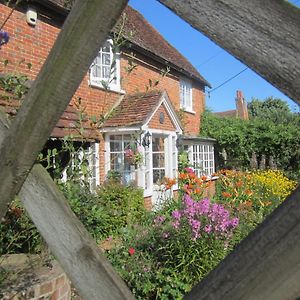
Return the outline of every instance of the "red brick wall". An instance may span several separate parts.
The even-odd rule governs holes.
[[[33,299],[40,300],[44,299],[59,300],[67,300],[71,299],[71,287],[70,282],[66,275],[60,267],[55,261],[52,268],[43,267],[39,269],[35,270],[32,269],[30,274],[24,274],[20,275],[17,282],[12,282],[12,285],[0,290],[0,298],[4,300],[17,299]],[[35,276],[31,275],[34,271]]]
[[[38,10],[39,19],[35,27],[27,25],[24,11],[15,10],[5,25],[4,30],[8,31],[11,37],[10,42],[1,48],[1,60],[3,61],[7,59],[9,62],[6,68],[3,64],[0,67],[0,73],[15,72],[19,72],[27,74],[33,80],[38,73],[54,43],[59,32],[61,24],[50,17],[48,22],[42,21]],[[128,55],[122,55],[121,66],[122,89],[129,93],[146,91],[147,87],[151,89],[149,79],[153,83],[158,80],[158,85],[154,88],[166,90],[176,110],[180,110],[179,89],[179,74],[172,70],[166,77],[161,77],[161,72],[164,66],[145,56],[137,53],[134,60],[137,66],[130,74],[125,69],[129,60]],[[121,94],[115,93],[109,93],[103,90],[89,87],[87,74],[74,97],[80,97],[83,105],[88,113],[97,115],[104,114],[119,98]],[[184,113],[184,121],[187,133],[199,134],[199,117],[204,108],[204,95],[201,86],[193,82],[193,108],[196,114],[192,114]],[[11,9],[1,4],[0,7],[0,22],[3,22],[10,12]],[[32,66],[30,70],[28,68],[28,63]]]
[[[6,73],[10,72],[27,74],[31,80],[36,77],[56,39],[62,24],[53,17],[49,15],[43,18],[38,9],[38,21],[36,26],[32,27],[27,24],[24,11],[20,10],[15,10],[5,25],[3,29],[9,32],[11,38],[8,44],[2,47],[1,52],[1,62],[8,60],[8,65],[0,64],[0,73]],[[161,71],[166,67],[141,54],[137,53],[134,59],[137,66],[131,73],[125,70],[130,60],[128,55],[125,51],[121,56],[121,84],[122,88],[127,94],[145,91],[152,88],[166,90],[171,101],[177,111],[180,112],[179,83],[179,73],[172,71],[165,76],[161,76]],[[89,75],[87,73],[72,100],[80,98],[82,107],[89,115],[93,115],[98,118],[102,115],[109,111],[122,95],[118,93],[104,91],[103,89],[90,87],[88,83]],[[200,126],[200,114],[204,109],[204,95],[202,86],[193,81],[193,108],[195,114],[185,113],[180,114],[182,121],[186,133],[198,135]],[[2,23],[10,13],[11,9],[0,3],[0,23]],[[104,177],[104,168],[103,161],[104,146],[103,140],[100,147],[100,155],[101,161],[100,166],[101,181]],[[31,64],[31,69],[28,69],[28,64]],[[156,80],[159,83],[154,87]],[[150,84],[151,79],[152,87]]]
[[[149,123],[149,127],[153,129],[159,129],[173,131],[175,130],[175,127],[164,105],[161,105],[156,112],[152,118]],[[163,113],[164,115],[164,122],[162,123],[160,123],[160,113]]]

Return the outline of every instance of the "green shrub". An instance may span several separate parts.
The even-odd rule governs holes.
[[[16,199],[10,204],[6,214],[0,224],[0,235],[1,239],[0,248],[0,255],[14,253],[38,253],[42,251],[45,246],[41,237],[35,226],[27,214],[20,201]]]
[[[138,299],[180,299],[200,280],[221,261],[232,248],[233,233],[238,225],[238,219],[230,217],[229,212],[221,205],[211,202],[207,199],[195,202],[190,196],[186,195],[183,202],[177,202],[169,203],[163,211],[150,214],[151,218],[141,226],[136,227],[129,231],[123,237],[123,243],[119,248],[110,250],[108,254],[109,259]]]
[[[100,202],[102,207],[109,213],[110,217],[110,227],[112,232],[120,231],[118,230],[127,226],[133,226],[141,221],[145,212],[144,203],[143,190],[131,185],[127,186],[120,183],[114,180],[110,180],[103,184],[99,189],[97,193]]]
[[[118,235],[126,226],[135,224],[141,220],[144,213],[143,198],[143,192],[142,190],[132,186],[125,186],[115,181],[108,181],[100,187],[96,193],[92,193],[87,186],[81,185],[77,183],[69,182],[61,185],[61,188],[69,202],[71,207],[74,212],[97,242],[113,235]]]

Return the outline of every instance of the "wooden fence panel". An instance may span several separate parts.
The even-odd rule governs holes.
[[[299,66],[300,58],[300,10],[286,1],[280,0],[191,0],[184,1],[178,0],[159,0],[195,28],[203,33],[237,58],[243,62],[292,99],[300,104],[300,70]]]
[[[240,243],[238,247],[197,285],[192,290],[184,299],[193,300],[207,300],[211,299],[216,300],[235,300],[239,299],[248,300],[283,300],[290,299],[295,300],[300,297],[300,190],[299,186],[294,193],[286,199],[284,203],[279,207],[260,225],[245,239]]]
[[[104,41],[129,0],[90,0],[88,1],[76,1],[74,6],[65,23],[46,61],[37,78],[34,82],[15,119],[0,146],[0,219],[4,216],[8,204],[19,191],[35,160],[51,133],[54,127],[73,96],[101,45]]]
[[[24,183],[19,195],[26,209],[37,228],[47,243],[52,252],[58,260],[66,273],[79,292],[84,299],[98,300],[135,299],[125,284],[113,269],[108,261],[100,252],[99,248],[89,234],[82,224],[73,213],[64,197],[45,169],[41,165],[37,165],[32,168],[31,172]],[[0,110],[0,142],[2,141],[9,126],[4,114]]]

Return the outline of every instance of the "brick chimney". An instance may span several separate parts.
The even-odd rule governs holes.
[[[244,120],[248,120],[249,118],[247,106],[247,103],[243,96],[243,95],[242,91],[238,90],[236,94],[236,111],[237,117]]]

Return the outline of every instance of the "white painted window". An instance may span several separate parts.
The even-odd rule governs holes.
[[[193,111],[192,90],[192,82],[186,79],[181,79],[180,82],[180,108],[187,111]]]
[[[88,182],[91,191],[95,191],[100,184],[99,165],[99,143],[93,143],[85,145],[76,152],[72,153],[71,154],[70,162],[68,167],[63,171],[62,176],[62,181],[65,182],[70,178],[77,179]]]
[[[91,66],[90,71],[90,85],[111,90],[120,91],[120,63],[119,54],[120,53],[116,52],[116,47],[113,46],[113,41],[110,39],[105,42],[105,43],[98,53],[98,54]]]
[[[209,176],[213,174],[215,169],[214,158],[214,148],[213,144],[197,144],[191,146],[191,162],[195,171],[197,175],[197,176],[208,175],[210,175]]]
[[[144,171],[145,169],[144,174],[145,177],[144,182],[144,188],[145,190],[149,190],[152,188],[151,177],[151,153],[150,144],[149,147],[144,147]]]
[[[153,175],[153,184],[159,184],[165,176],[165,138],[162,136],[153,136],[152,139],[152,147]]]
[[[125,154],[125,150],[127,150],[130,148],[130,144],[132,141],[132,137],[129,135],[110,135],[109,145],[110,149],[109,155],[111,156],[109,157],[110,163],[110,171],[114,171],[119,173],[121,177],[123,183],[126,184],[130,183],[131,180],[132,182],[132,173],[135,168],[135,167],[130,165],[130,162],[126,158]]]
[[[177,177],[177,163],[178,159],[177,158],[178,154],[176,144],[176,138],[177,140],[176,136],[172,136],[172,146],[171,144],[172,150],[172,176],[170,177],[175,178]]]
[[[88,180],[91,191],[95,191],[98,185],[99,186],[100,185],[99,170],[99,143],[92,143],[86,150],[86,154],[88,161]]]

